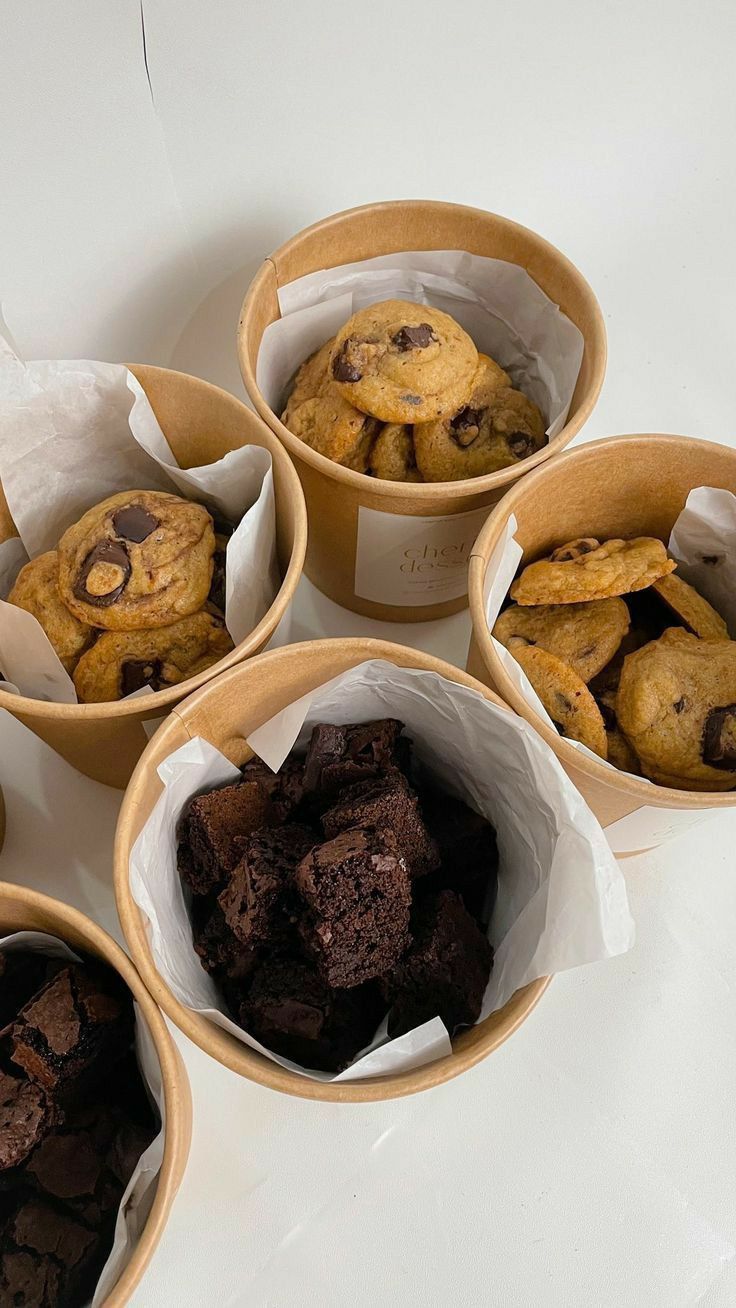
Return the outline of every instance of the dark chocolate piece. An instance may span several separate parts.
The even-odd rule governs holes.
[[[73,1085],[89,1072],[98,1059],[106,1068],[125,1052],[130,1043],[132,1032],[132,1003],[129,993],[116,973],[87,965],[71,964],[64,968],[23,1008],[11,1030],[11,1056],[14,1063],[23,1068],[29,1077],[49,1090],[68,1094]]]
[[[58,1119],[58,1113],[51,1103],[43,1087],[24,1077],[17,1077],[0,1070],[0,1172],[19,1166],[42,1140]]]
[[[419,812],[418,801],[401,772],[395,770],[381,777],[359,783],[342,792],[337,803],[323,815],[322,821],[325,834],[329,839],[353,827],[376,827],[393,833],[412,877],[423,876],[438,867],[440,862],[438,847],[429,833]]]
[[[305,947],[315,961],[321,976],[333,988],[349,988],[386,974],[394,967],[409,942],[410,878],[393,833],[367,828],[344,832],[325,844],[316,846],[299,864],[294,879],[307,911],[299,926]]]
[[[124,697],[141,689],[145,686],[150,686],[154,691],[158,691],[165,684],[162,678],[163,664],[160,659],[151,659],[149,660],[127,660],[121,664],[120,683],[121,696]]]
[[[207,894],[221,889],[241,857],[240,840],[262,826],[270,824],[274,817],[270,797],[258,779],[235,783],[196,797],[190,802],[179,823],[178,866],[180,872],[195,894]]]
[[[531,436],[522,432],[514,432],[506,436],[507,443],[511,452],[518,460],[526,457],[534,451],[534,442]]]
[[[702,752],[703,761],[711,766],[720,770],[729,771],[736,769],[736,703],[723,706],[715,707],[710,710],[706,718],[703,731]]]
[[[348,338],[343,343],[333,361],[332,372],[334,379],[339,382],[353,383],[361,380],[362,374],[357,366],[350,361],[349,355],[352,347],[355,343],[352,338]]]
[[[484,410],[466,406],[450,421],[450,434],[460,446],[464,448],[470,445],[479,436],[480,425]]]
[[[99,607],[108,607],[118,599],[127,585],[131,572],[131,564],[126,549],[121,543],[112,540],[99,542],[86,556],[79,575],[73,585],[73,592],[76,598],[88,604]],[[106,564],[120,569],[123,575],[121,581],[105,594],[98,595],[89,593],[86,584],[90,573],[96,564]]]
[[[227,885],[218,898],[229,927],[245,946],[256,947],[279,938],[294,922],[298,905],[294,882],[296,867],[317,841],[311,828],[293,823],[279,827],[264,828],[249,835],[242,848],[242,858],[232,873]]]
[[[347,990],[335,990],[326,985],[312,965],[298,959],[276,956],[268,956],[258,968],[240,1008],[240,1021],[246,1030],[272,1051],[306,1067],[333,1072],[341,1071],[372,1038],[385,1007],[377,988],[371,984]]]
[[[149,512],[142,505],[131,505],[120,508],[113,514],[112,521],[114,530],[119,537],[134,543],[141,543],[148,538],[159,525],[159,520]]]
[[[403,326],[393,337],[393,343],[400,352],[406,352],[412,349],[424,349],[437,339],[432,327],[425,322],[415,326]]]
[[[386,984],[386,990],[393,1006],[389,1016],[388,1031],[390,1036],[400,1035],[437,1016],[441,1017],[451,1036],[459,1026],[471,1025],[477,1021],[493,961],[493,952],[487,939],[467,912],[458,896],[449,891],[443,891],[424,905],[417,915],[414,944]]]

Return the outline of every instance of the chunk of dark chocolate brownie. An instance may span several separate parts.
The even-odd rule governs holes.
[[[197,796],[190,802],[179,823],[178,866],[180,872],[195,894],[206,894],[220,889],[240,858],[240,839],[275,819],[269,793],[259,780],[250,780],[237,783]]]
[[[33,1254],[27,1251],[9,1248],[6,1252],[0,1252],[0,1303],[4,1305],[15,1305],[19,1308],[58,1308],[61,1302],[62,1276],[60,1265],[50,1257]]]
[[[13,949],[7,952],[0,951],[0,1032],[15,1019],[18,1012],[47,981],[53,978],[64,966],[64,961],[34,951]]]
[[[392,833],[363,828],[342,833],[330,841],[316,847],[300,862],[295,875],[296,885],[307,910],[299,926],[305,947],[315,961],[322,978],[333,988],[349,988],[386,974],[393,968],[409,943],[410,880],[406,864]]]
[[[125,1149],[123,1136],[129,1124],[124,1114],[103,1104],[95,1104],[76,1113],[62,1126],[52,1131],[35,1151],[25,1167],[25,1179],[32,1188],[57,1203],[61,1203],[90,1227],[100,1229],[117,1209],[136,1160],[126,1178],[120,1174],[122,1158],[118,1148],[119,1139]],[[145,1131],[135,1127],[136,1139],[142,1143],[138,1157],[154,1134],[153,1130]]]
[[[389,1016],[388,1031],[390,1036],[400,1035],[437,1016],[441,1017],[451,1036],[459,1026],[472,1025],[478,1018],[493,959],[491,946],[463,905],[459,897],[445,889],[421,906],[414,923],[415,940],[413,945],[385,986],[392,1008]]]
[[[439,850],[420,815],[417,798],[403,774],[395,769],[381,777],[358,783],[343,791],[336,804],[323,815],[322,822],[326,836],[330,838],[350,828],[370,826],[393,832],[412,878],[422,876],[439,867]]]
[[[57,1265],[60,1271],[59,1300],[52,1299],[52,1304],[82,1303],[93,1290],[100,1261],[100,1238],[70,1214],[56,1208],[36,1197],[31,1197],[20,1202],[5,1226],[4,1242],[14,1248],[31,1254],[40,1268],[48,1260]],[[26,1303],[34,1300],[12,1299],[8,1302]]]
[[[50,1101],[44,1088],[25,1077],[7,1074],[0,1069],[0,1172],[16,1167],[24,1161],[59,1119],[59,1114]]]
[[[262,760],[254,757],[245,764],[242,770],[243,780],[248,781],[256,781],[265,788],[273,806],[273,821],[277,823],[285,822],[298,807],[302,800],[304,788],[304,764],[301,759],[287,758],[278,772],[273,772]]]
[[[490,920],[495,902],[498,879],[498,850],[495,830],[491,824],[462,801],[434,788],[423,792],[422,807],[426,823],[439,848],[440,866],[421,887],[422,893],[449,889],[459,894],[468,912],[485,928]]]
[[[275,955],[264,960],[255,972],[249,989],[240,1009],[240,1021],[246,1030],[272,1051],[306,1067],[333,1072],[341,1071],[372,1038],[385,1007],[376,986],[372,983],[346,990],[335,990],[326,985],[313,966],[303,960]]]
[[[197,897],[192,903],[192,927],[194,948],[205,970],[219,978],[227,977],[233,980],[242,980],[248,976],[257,962],[257,951],[243,943],[235,937],[216,898],[210,897]]]
[[[133,1013],[130,995],[119,976],[110,969],[71,963],[65,967],[22,1008],[10,1032],[12,1061],[48,1090],[67,1095],[75,1083],[88,1074],[99,1059],[99,1072],[106,1071],[128,1049],[132,1037]]]
[[[317,724],[313,730],[304,765],[304,793],[328,797],[335,796],[341,788],[377,775],[391,767],[408,768],[410,741],[401,735],[403,724],[394,719],[383,719],[367,723],[338,726],[330,724]]]
[[[264,828],[252,834],[243,844],[242,857],[218,899],[228,926],[243,944],[254,947],[280,938],[285,930],[295,919],[298,906],[294,883],[295,868],[318,840],[311,828],[294,823],[280,827]]]

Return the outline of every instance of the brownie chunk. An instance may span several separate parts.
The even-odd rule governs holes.
[[[386,985],[386,990],[393,1005],[389,1017],[388,1032],[390,1036],[400,1035],[437,1016],[441,1017],[451,1035],[459,1026],[472,1025],[478,1018],[493,959],[491,946],[463,905],[458,896],[446,889],[423,905],[414,924],[415,938],[413,946]]]
[[[0,1253],[0,1304],[14,1305],[18,1308],[58,1308],[61,1303],[61,1269],[57,1262],[48,1256],[41,1256],[27,1251],[10,1248],[7,1252]]]
[[[8,952],[0,952],[0,1032],[9,1024],[13,1022],[20,1008],[27,1003],[40,988],[63,968],[64,962],[31,950],[13,950]]]
[[[341,726],[318,724],[313,730],[304,765],[304,794],[328,797],[335,796],[341,788],[377,775],[391,767],[408,768],[410,743],[400,735],[404,725],[395,719],[382,719],[370,723]]]
[[[210,897],[197,897],[192,906],[192,926],[194,947],[205,970],[220,980],[226,977],[233,980],[243,980],[250,974],[257,960],[257,950],[245,945],[235,937],[216,898]]]
[[[333,988],[349,988],[390,972],[409,943],[410,880],[405,861],[391,832],[380,832],[372,828],[361,828],[342,833],[330,841],[315,848],[305,857],[296,870],[296,884],[307,911],[299,925],[306,950],[315,960],[320,975]]]
[[[495,831],[492,825],[463,802],[437,790],[425,791],[423,806],[426,823],[440,850],[440,866],[427,880],[422,887],[422,891],[436,892],[444,888],[459,893],[468,912],[484,927],[489,923],[495,902],[498,878],[498,850]]]
[[[100,1256],[100,1243],[98,1237],[72,1216],[35,1197],[21,1202],[7,1222],[3,1236],[3,1244],[30,1255],[35,1265],[34,1283],[42,1285],[46,1294],[54,1287],[57,1297],[49,1300],[52,1305],[81,1303],[92,1293],[103,1260]],[[49,1286],[49,1269],[55,1265],[59,1270],[58,1287]],[[11,1299],[6,1302],[23,1304],[37,1302],[30,1299],[26,1298]]]
[[[326,837],[332,838],[341,832],[354,827],[375,827],[393,832],[412,878],[422,876],[439,867],[439,851],[436,843],[429,833],[420,814],[417,799],[401,771],[394,770],[382,778],[357,783],[342,793],[337,803],[323,815],[322,822]]]
[[[144,1127],[130,1119],[114,1105],[96,1104],[79,1110],[62,1126],[52,1131],[35,1151],[25,1168],[25,1181],[37,1192],[57,1204],[95,1230],[103,1229],[117,1211],[126,1186],[139,1159],[155,1133],[155,1127]]]
[[[266,791],[273,807],[273,821],[278,823],[285,822],[299,806],[303,798],[304,786],[304,763],[297,759],[287,758],[277,773],[273,772],[261,759],[253,758],[244,765],[242,772],[244,781],[257,781]]]
[[[119,977],[113,971],[88,965],[72,964],[66,966],[23,1007],[11,1029],[11,1056],[14,1063],[48,1091],[65,1093],[100,1061],[100,1071],[107,1070],[129,1047],[132,1036],[133,1014],[130,996]]]
[[[376,987],[370,984],[346,990],[335,990],[326,985],[313,966],[303,960],[277,956],[265,960],[256,971],[240,1010],[240,1020],[243,1026],[264,1045],[276,1053],[306,1067],[333,1072],[339,1071],[351,1063],[359,1051],[371,1041],[385,1006]]]
[[[0,1173],[20,1165],[40,1142],[58,1119],[58,1114],[50,1102],[43,1087],[23,1077],[16,1077],[0,1070]]]
[[[268,791],[258,779],[236,783],[195,797],[188,806],[179,823],[178,867],[182,876],[195,894],[206,894],[220,889],[240,858],[240,839],[275,819]]]
[[[296,867],[316,842],[315,833],[308,827],[293,823],[282,827],[265,828],[252,834],[243,845],[242,856],[219,900],[228,926],[244,945],[254,947],[280,938],[295,918],[297,906],[294,878]]]

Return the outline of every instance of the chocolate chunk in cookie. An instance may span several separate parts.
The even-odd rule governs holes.
[[[137,543],[142,543],[160,526],[159,519],[141,505],[127,505],[112,514],[112,523],[117,536],[125,540]]]
[[[702,755],[704,762],[714,767],[732,771],[736,770],[736,703],[713,708],[709,712],[704,723]]]
[[[76,598],[88,604],[98,607],[105,607],[114,603],[124,591],[131,574],[131,566],[127,551],[123,545],[115,541],[102,541],[95,545],[86,556],[76,579],[73,584],[73,592]]]

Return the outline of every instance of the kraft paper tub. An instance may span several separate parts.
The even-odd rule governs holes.
[[[246,390],[256,409],[281,440],[295,462],[306,496],[309,520],[309,543],[304,571],[311,581],[334,601],[358,613],[382,620],[425,621],[457,612],[467,606],[467,559],[488,510],[516,480],[559,452],[589,419],[602,385],[606,360],[606,338],[602,314],[591,288],[569,260],[539,235],[505,218],[475,208],[434,201],[399,201],[372,204],[333,215],[300,232],[266,259],[244,298],[238,334],[239,359]],[[303,443],[287,429],[265,399],[257,380],[258,357],[264,332],[279,316],[279,289],[315,271],[404,251],[461,251],[494,258],[520,266],[577,327],[584,338],[582,361],[565,425],[541,451],[513,467],[489,475],[457,482],[410,484],[375,479],[339,466]]]
[[[273,603],[249,635],[219,662],[185,682],[136,699],[100,704],[64,704],[35,700],[0,690],[0,707],[5,708],[80,771],[95,780],[123,789],[149,738],[144,723],[150,728],[176,703],[220,671],[259,652],[269,640],[292,599],[302,571],[306,547],[307,523],[303,492],[294,468],[281,445],[262,421],[234,396],[196,377],[157,367],[130,365],[147,395],[162,429],[181,467],[194,467],[217,461],[230,450],[252,443],[270,450],[273,462],[276,515],[277,553],[281,584]],[[0,487],[0,541],[17,534]]]
[[[29,889],[0,882],[0,937],[23,931],[41,932],[60,938],[73,950],[98,957],[118,972],[132,993],[150,1033],[160,1067],[165,1119],[165,1139],[163,1159],[152,1207],[140,1236],[119,1278],[104,1300],[104,1308],[124,1308],[142,1278],[160,1240],[187,1164],[192,1134],[192,1105],[188,1078],[182,1061],[162,1016],[127,955],[106,932],[89,918],[70,906]]]
[[[497,692],[513,709],[529,721],[550,745],[601,824],[615,853],[624,856],[655,847],[706,818],[710,811],[736,807],[736,792],[694,792],[665,787],[618,771],[581,751],[543,722],[514,685],[497,654],[486,622],[485,589],[489,561],[506,531],[511,514],[516,520],[515,538],[523,550],[523,564],[548,554],[553,547],[575,538],[591,536],[601,540],[649,535],[666,542],[691,490],[704,485],[736,492],[736,450],[698,439],[664,434],[631,435],[601,440],[566,453],[517,485],[491,513],[472,551],[469,574],[469,593],[473,632],[466,669]]]
[[[143,917],[130,889],[130,855],[137,838],[162,791],[157,765],[197,735],[215,746],[239,767],[253,754],[244,737],[302,695],[366,660],[380,659],[401,667],[428,670],[475,691],[502,708],[500,699],[460,670],[429,655],[383,641],[364,639],[334,639],[301,644],[274,651],[224,674],[176,708],[151,741],[129,784],[120,814],[115,841],[115,890],[119,916],[130,953],[153,997],[174,1023],[208,1054],[239,1075],[281,1092],[323,1101],[356,1102],[383,1100],[428,1089],[464,1072],[500,1046],[524,1020],[541,997],[551,978],[545,976],[516,991],[506,1006],[452,1040],[452,1054],[415,1069],[373,1078],[341,1082],[312,1080],[269,1060],[199,1013],[181,1004],[156,969]]]

